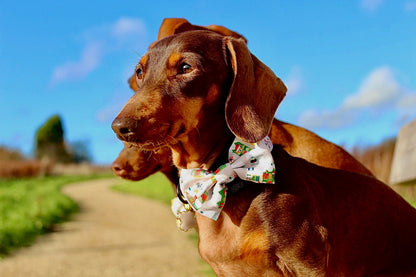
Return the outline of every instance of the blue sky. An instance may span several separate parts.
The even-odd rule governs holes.
[[[110,127],[112,121],[132,93],[126,81],[133,71],[136,63],[149,44],[155,40],[160,24],[165,17],[184,17],[194,24],[203,25],[218,24],[239,32],[247,38],[250,50],[279,76],[290,90],[276,113],[277,118],[308,128],[329,140],[347,147],[376,144],[386,138],[396,135],[400,127],[416,117],[416,0],[298,1],[115,1],[0,1],[0,144],[19,149],[28,156],[32,153],[35,130],[50,116],[57,113],[62,116],[68,142],[88,140],[94,160],[102,164],[111,163],[122,148],[122,143],[117,140]]]

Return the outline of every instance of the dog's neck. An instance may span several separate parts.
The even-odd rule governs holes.
[[[231,132],[227,129],[226,131],[217,133],[213,135],[206,136],[205,133],[211,133],[216,128],[210,128],[204,131],[204,129],[191,131],[184,137],[176,145],[172,146],[172,159],[174,164],[179,168],[201,168],[207,170],[216,169],[214,168],[228,161],[228,149],[234,138]],[[208,137],[210,139],[203,139]]]

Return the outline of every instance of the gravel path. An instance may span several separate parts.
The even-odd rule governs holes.
[[[177,230],[175,220],[168,207],[157,202],[135,196],[118,193],[108,189],[117,179],[97,180],[74,184],[65,187],[64,192],[80,204],[81,211],[70,222],[60,225],[58,231],[39,238],[33,246],[19,250],[15,254],[0,261],[0,277],[49,277],[54,276],[58,277],[74,276],[78,277],[159,276],[201,276],[202,264],[198,254],[196,245],[188,238],[188,234]]]

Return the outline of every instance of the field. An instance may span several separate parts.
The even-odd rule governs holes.
[[[7,254],[17,247],[30,245],[38,235],[52,230],[54,224],[67,220],[71,214],[77,211],[78,207],[76,203],[60,192],[61,187],[66,184],[73,182],[97,178],[103,175],[91,175],[87,176],[61,176],[14,179],[0,179],[0,256]]]
[[[170,205],[171,201],[175,196],[173,191],[169,180],[161,173],[156,173],[141,181],[137,182],[125,180],[121,180],[118,184],[112,187],[114,190],[125,193],[129,193],[141,196],[159,201],[166,204]]]

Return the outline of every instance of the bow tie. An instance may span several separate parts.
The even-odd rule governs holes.
[[[200,168],[194,169],[182,169],[180,173],[180,181],[179,188],[193,210],[216,221],[225,204],[227,189],[226,184],[232,181],[237,177],[243,180],[251,181],[257,183],[275,183],[275,165],[271,153],[273,145],[269,137],[265,137],[264,139],[254,144],[248,143],[236,138],[233,142],[229,150],[229,162],[221,166],[213,172],[210,172]]]

